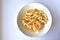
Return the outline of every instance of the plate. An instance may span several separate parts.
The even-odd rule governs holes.
[[[46,8],[43,4],[37,3],[30,3],[26,5],[21,8],[17,16],[17,23],[18,27],[22,33],[23,33],[28,36],[33,37],[42,36],[46,34],[49,30],[52,24],[52,17],[50,12],[47,7]],[[23,14],[25,12],[30,9],[35,9],[35,8],[39,10],[45,11],[43,12],[48,16],[48,20],[47,25],[46,23],[43,29],[43,30],[38,33],[35,33],[29,32],[25,29],[23,28],[20,21]]]

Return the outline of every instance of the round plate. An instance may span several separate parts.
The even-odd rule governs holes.
[[[25,5],[19,12],[17,17],[17,21],[18,27],[21,31],[22,32],[26,35],[35,37],[40,36],[42,36],[48,32],[51,26],[52,22],[52,17],[50,11],[43,5],[39,3],[32,3]],[[34,9],[35,7],[36,9],[44,11],[48,17],[48,20],[47,25],[46,23],[43,29],[43,30],[38,33],[34,33],[30,32],[23,28],[21,22],[20,21],[22,17],[23,13],[30,9]]]

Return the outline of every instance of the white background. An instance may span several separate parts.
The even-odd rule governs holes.
[[[1,24],[0,29],[0,37],[1,39],[0,40],[60,40],[60,0],[0,0],[0,26]],[[53,21],[52,26],[48,33],[41,37],[35,37],[37,38],[29,37],[27,36],[22,33],[21,32],[18,28],[17,23],[16,24],[17,20],[16,22],[17,15],[21,7],[29,3],[30,3],[33,2],[41,3],[47,7],[50,11],[52,15]]]

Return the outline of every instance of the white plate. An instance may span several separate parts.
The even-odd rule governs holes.
[[[52,22],[52,17],[50,11],[43,5],[39,3],[32,3],[25,5],[19,12],[17,17],[17,21],[18,27],[21,31],[22,32],[26,35],[35,37],[40,36],[42,36],[48,32],[51,26]],[[39,10],[42,10],[46,13],[48,17],[48,21],[46,25],[44,27],[42,31],[38,33],[33,33],[29,32],[28,33],[26,29],[22,29],[24,28],[22,27],[20,22],[19,22],[22,16],[22,13],[25,11],[30,9],[34,9],[35,8]]]

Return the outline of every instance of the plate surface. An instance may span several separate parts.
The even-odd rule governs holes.
[[[28,4],[21,8],[21,9],[18,14],[17,19],[18,28],[22,31],[20,32],[22,32],[26,35],[35,37],[40,36],[42,36],[48,32],[52,24],[52,17],[50,11],[43,5],[39,3],[32,3]],[[48,17],[48,21],[46,25],[44,27],[42,31],[38,33],[34,33],[28,32],[27,31],[25,28],[24,30],[20,22],[19,21],[21,20],[22,14],[23,12],[29,10],[30,9],[34,9],[35,7],[36,9],[44,11]]]

